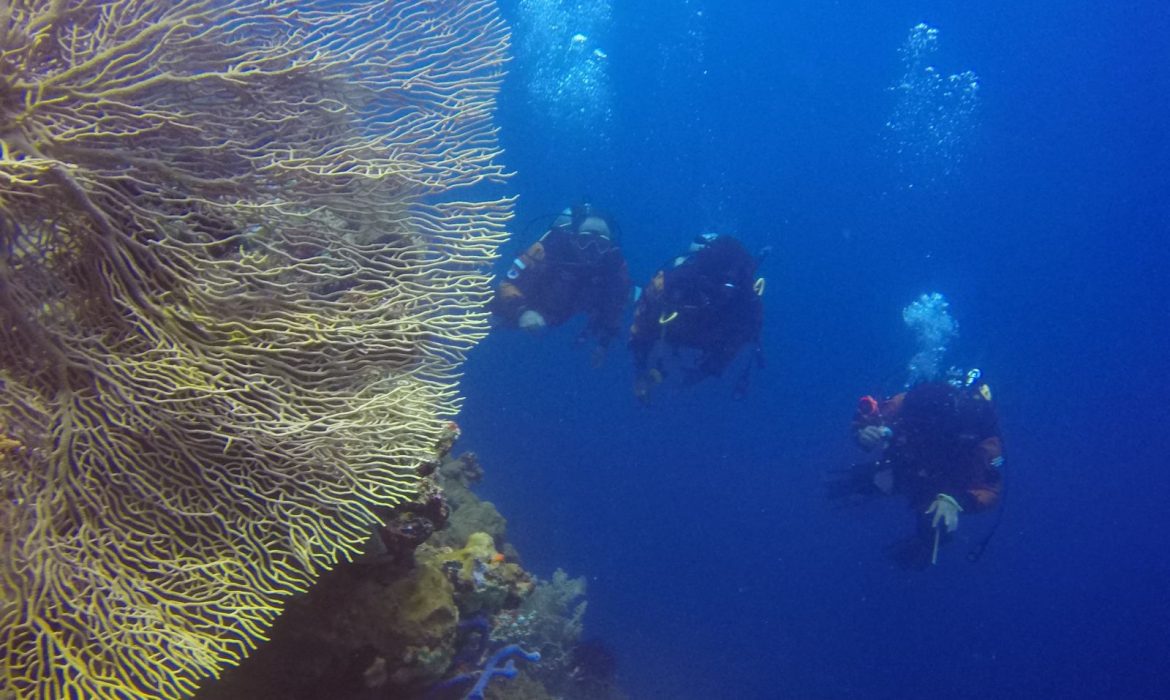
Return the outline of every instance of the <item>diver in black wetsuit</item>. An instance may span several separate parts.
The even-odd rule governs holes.
[[[623,313],[630,296],[631,285],[624,256],[613,232],[612,220],[589,205],[583,204],[566,210],[554,219],[547,232],[514,260],[490,305],[490,309],[502,325],[537,333],[548,326],[559,326],[580,313],[588,317],[584,335],[596,337],[598,347],[595,355],[599,355],[619,332]]]
[[[878,460],[859,464],[837,473],[826,485],[829,498],[863,500],[873,496],[900,494],[906,497],[916,518],[916,532],[890,549],[895,561],[908,568],[921,568],[937,561],[939,546],[946,543],[958,526],[960,513],[971,514],[986,512],[999,507],[1003,493],[1003,444],[991,391],[978,370],[973,370],[960,380],[922,382],[881,402],[869,395],[860,398],[852,426],[857,444],[868,451],[881,451]],[[990,534],[969,556],[973,561],[980,556]]]
[[[663,356],[666,351],[692,350],[698,352],[693,367],[688,368],[688,380],[694,382],[710,376],[720,376],[745,344],[754,346],[752,365],[762,363],[759,339],[763,321],[762,295],[765,281],[755,276],[761,258],[751,255],[737,239],[726,235],[703,234],[695,238],[687,253],[657,272],[638,300],[629,343],[636,367],[635,394],[640,401],[647,402],[651,388],[661,381],[664,373]],[[745,391],[748,374],[745,370],[736,387],[737,395]]]

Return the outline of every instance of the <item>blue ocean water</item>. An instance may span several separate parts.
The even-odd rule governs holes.
[[[509,518],[509,532],[527,566],[547,576],[556,566],[589,579],[586,636],[603,639],[618,654],[621,680],[634,698],[1033,698],[1170,697],[1170,517],[1167,234],[1170,229],[1170,4],[1153,1],[840,2],[517,0],[505,4],[518,47],[498,115],[519,202],[516,234],[504,261],[538,234],[548,215],[585,196],[617,217],[633,277],[640,283],[699,232],[713,228],[774,251],[766,262],[765,370],[755,374],[747,398],[732,400],[733,377],[662,391],[648,408],[634,402],[629,354],[617,343],[599,370],[573,341],[578,325],[535,337],[496,332],[474,351],[466,367],[463,447],[478,452],[488,473],[480,490]],[[963,516],[958,541],[929,571],[904,572],[885,559],[882,548],[911,527],[903,502],[837,510],[822,497],[822,474],[860,459],[847,430],[857,395],[897,390],[915,346],[900,310],[922,293],[944,292],[961,327],[946,360],[981,367],[996,393],[1006,445],[1008,490],[1002,524],[983,559],[973,566],[963,556],[996,516]],[[970,69],[979,81],[973,103],[907,82],[907,37],[919,22],[937,30],[937,44],[923,57],[943,81]]]

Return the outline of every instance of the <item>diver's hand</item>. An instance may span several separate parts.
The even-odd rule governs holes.
[[[518,319],[518,324],[521,329],[531,333],[535,333],[544,329],[547,325],[545,319],[539,312],[530,309],[523,312]]]
[[[856,440],[859,446],[868,451],[876,449],[880,447],[884,447],[892,434],[892,430],[889,427],[872,425],[864,428],[857,432],[856,436]]]
[[[951,495],[940,493],[925,512],[926,515],[933,515],[931,526],[938,529],[940,522],[945,526],[947,533],[953,532],[958,528],[958,514],[964,510]]]

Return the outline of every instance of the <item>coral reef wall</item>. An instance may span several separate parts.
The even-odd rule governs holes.
[[[508,34],[491,1],[141,0],[17,0],[0,3],[0,696],[35,698],[181,697],[201,679],[242,658],[263,636],[287,596],[360,547],[376,520],[374,509],[410,498],[448,418],[457,410],[456,376],[464,352],[486,331],[487,266],[503,236],[512,201],[480,186],[504,180],[491,114],[507,48]]]
[[[546,581],[523,568],[519,553],[507,540],[505,520],[490,502],[483,501],[469,488],[485,474],[474,453],[443,459],[420,500],[397,507],[398,514],[425,517],[438,527],[417,541],[405,525],[418,523],[412,518],[389,520],[359,558],[335,567],[303,595],[295,596],[271,631],[271,638],[246,661],[200,687],[195,700],[467,700],[478,683],[487,687],[483,697],[542,700],[627,700],[617,683],[615,657],[599,640],[582,641],[586,586],[584,577],[572,578],[559,569]],[[509,658],[517,667],[514,678],[503,664]]]

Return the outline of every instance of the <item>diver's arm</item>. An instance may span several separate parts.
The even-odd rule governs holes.
[[[505,276],[505,280],[498,286],[496,294],[491,303],[491,311],[501,318],[508,326],[516,326],[521,315],[530,308],[532,301],[529,297],[529,292],[546,268],[546,253],[542,240],[534,243],[523,253],[514,259]]]
[[[1002,440],[997,436],[985,438],[977,447],[978,455],[978,471],[973,481],[960,497],[964,509],[970,512],[977,512],[994,508],[999,502],[1002,496],[1003,480],[1001,469],[1003,462]]]
[[[648,309],[646,305],[642,304],[636,309],[634,320],[630,330],[630,336],[628,346],[633,356],[636,371],[640,374],[648,370],[649,357],[654,345],[655,340],[654,333],[658,324],[656,318],[652,318],[653,312]]]
[[[606,266],[602,279],[598,297],[598,307],[591,312],[588,329],[596,335],[601,346],[606,348],[610,341],[619,334],[623,315],[630,297],[631,284],[626,261],[615,248],[603,261]]]
[[[630,330],[628,346],[633,356],[636,371],[640,375],[649,370],[649,359],[654,346],[661,334],[659,318],[664,307],[662,303],[664,284],[661,270],[646,288],[635,307],[634,318]]]
[[[905,396],[904,392],[879,403],[869,395],[861,398],[854,416],[852,426],[855,442],[867,451],[886,446],[893,434],[893,427],[900,412]]]

